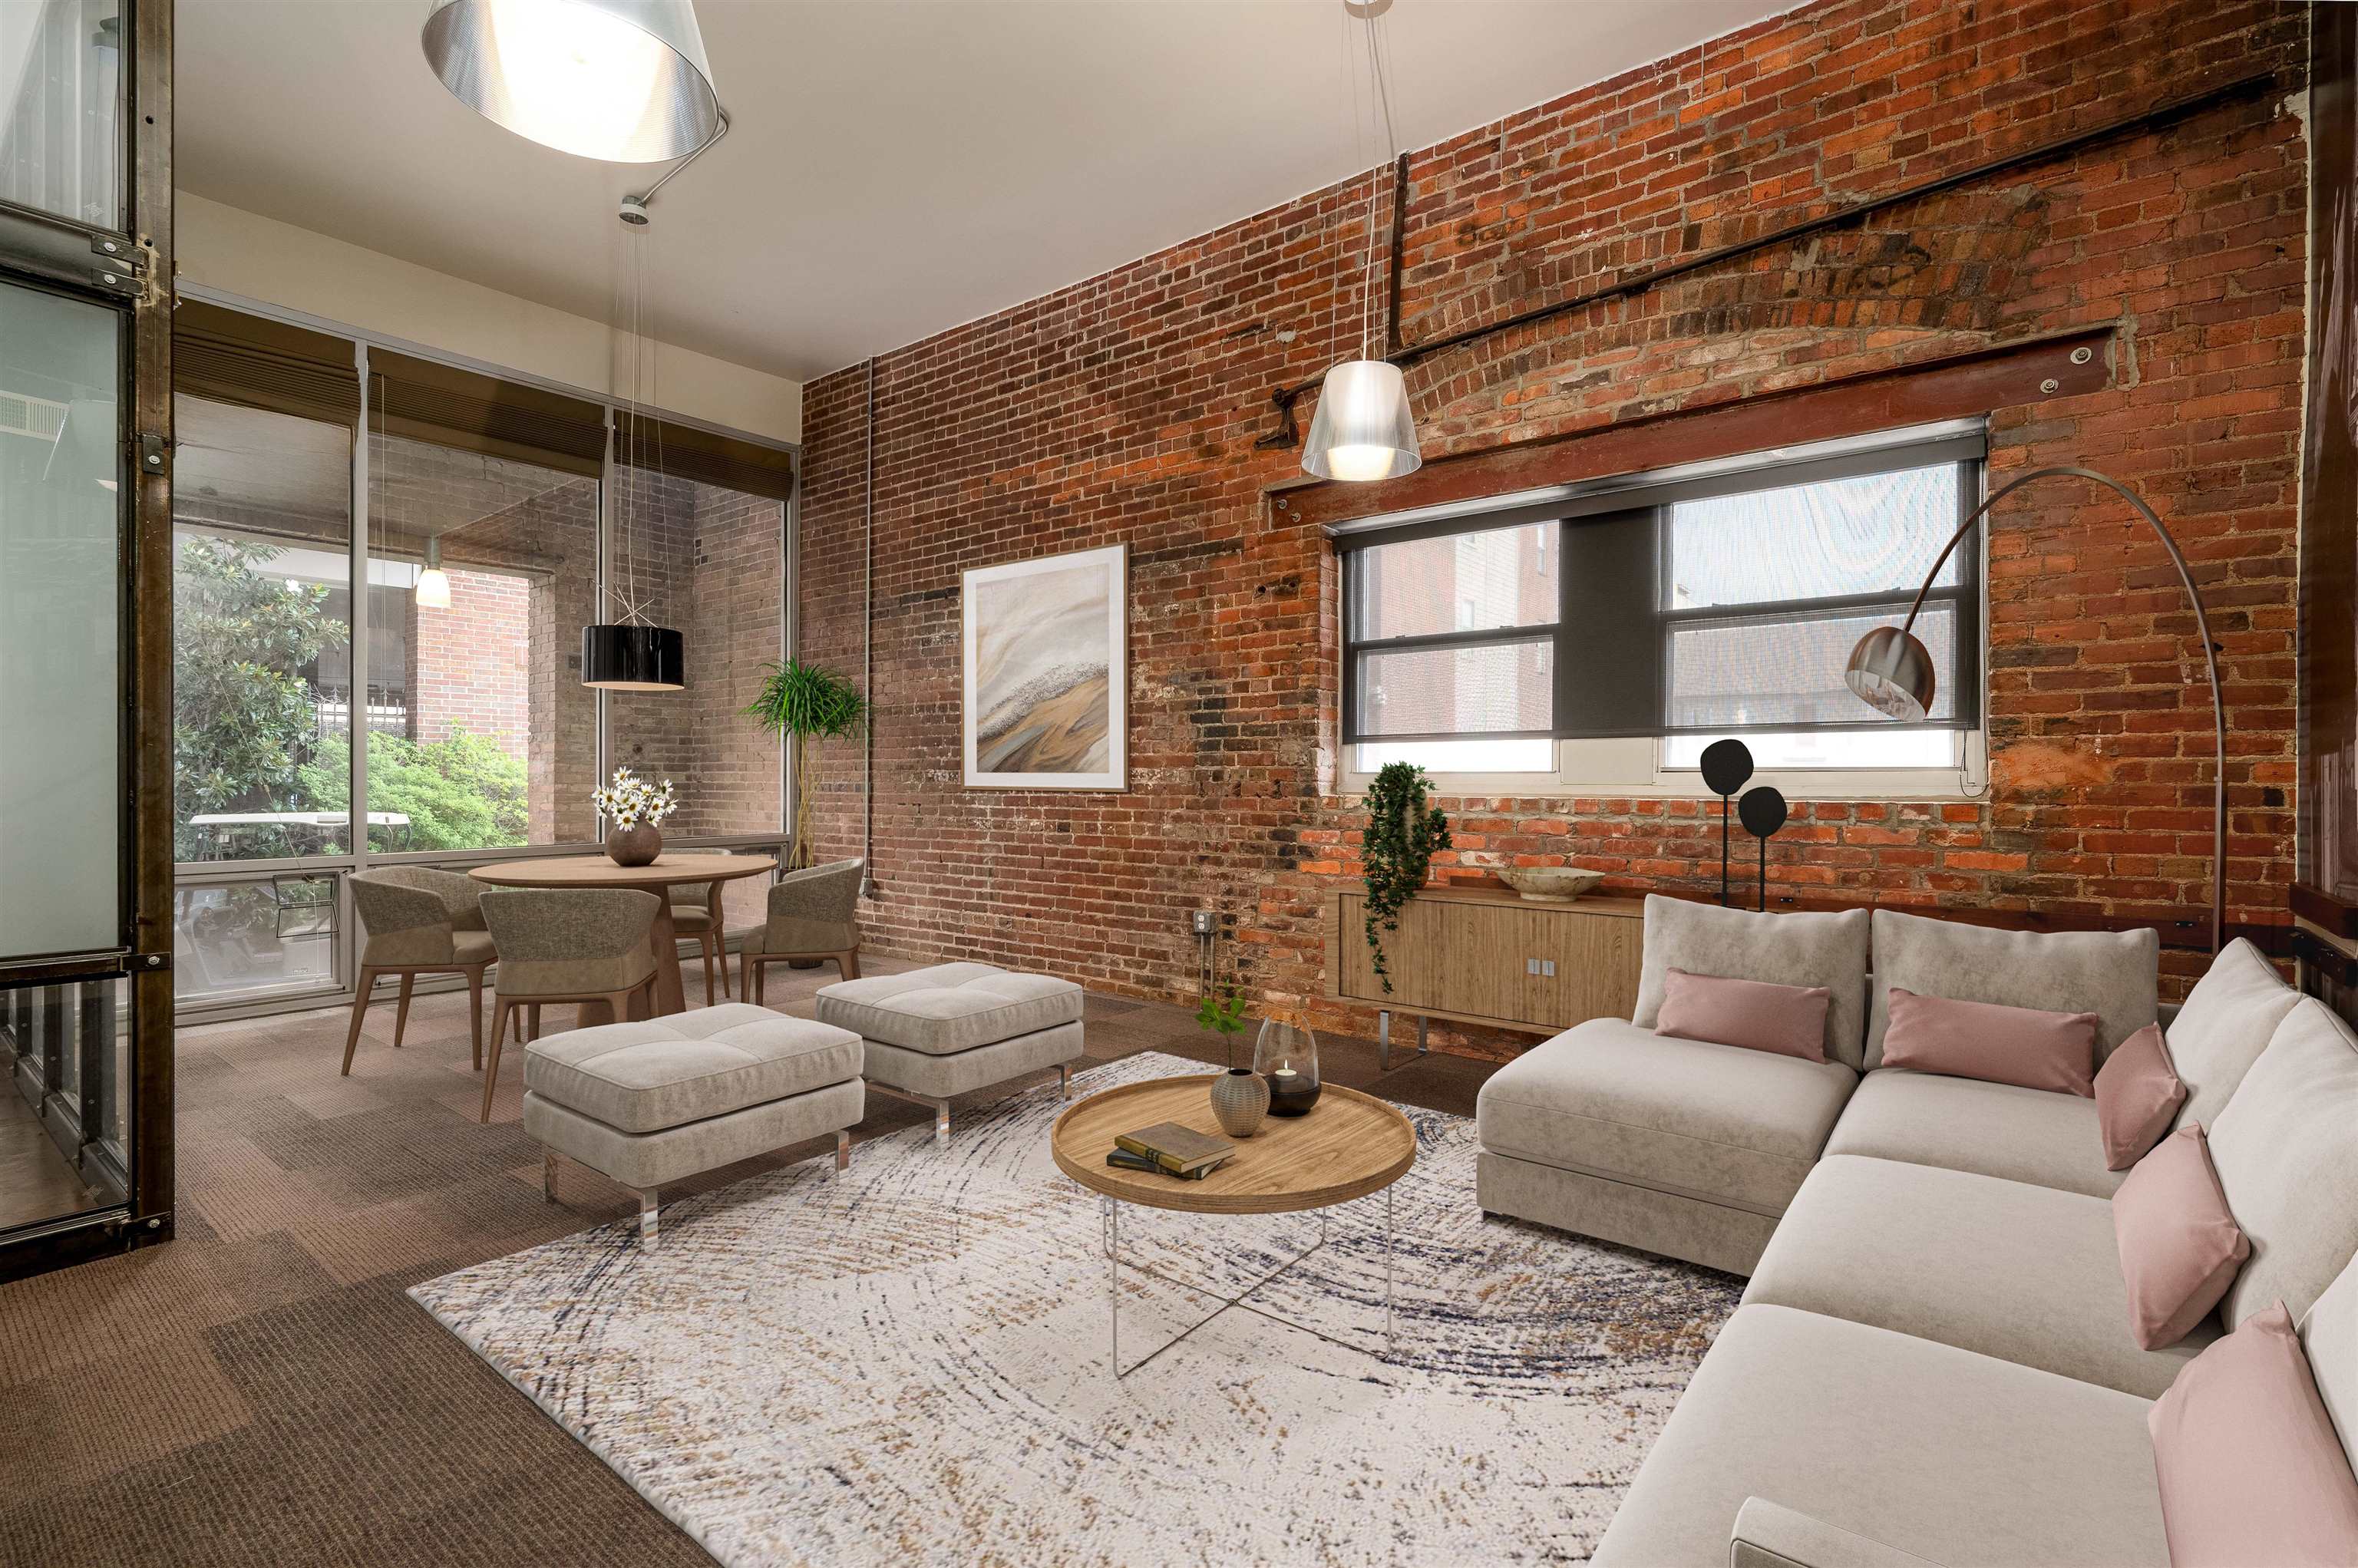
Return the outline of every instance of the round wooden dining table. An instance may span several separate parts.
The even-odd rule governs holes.
[[[492,886],[514,888],[625,888],[654,892],[661,901],[649,935],[656,969],[654,1014],[685,1011],[685,996],[667,889],[681,885],[709,884],[712,907],[719,912],[722,882],[771,872],[777,864],[773,857],[667,851],[645,866],[623,867],[603,855],[526,859],[473,868],[469,875]],[[610,1003],[586,1000],[578,1006],[578,1024],[585,1026],[614,1022]],[[633,1017],[644,1016],[645,1002],[633,998]]]

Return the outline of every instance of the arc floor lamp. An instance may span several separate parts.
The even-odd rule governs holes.
[[[2208,677],[2214,727],[2213,827],[2211,936],[2214,953],[2223,945],[2226,895],[2225,727],[2219,674],[2203,601],[2179,546],[2152,509],[2129,488],[2102,472],[2072,466],[2050,466],[2032,470],[1997,489],[1960,524],[1934,561],[1900,626],[1871,629],[1855,647],[1844,672],[1848,688],[1875,709],[1907,721],[1920,721],[1931,707],[1935,687],[1934,661],[1911,630],[1927,593],[1948,558],[1977,521],[2006,497],[2033,481],[2057,477],[2079,478],[2107,487],[2126,501],[2145,521],[2169,554],[2192,606]]]

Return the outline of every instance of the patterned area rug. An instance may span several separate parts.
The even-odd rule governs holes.
[[[1325,1245],[1240,1310],[1224,1311],[1121,1381],[1108,1375],[1108,1270],[1098,1200],[1055,1170],[1046,1138],[1060,1104],[1051,1088],[963,1117],[946,1152],[922,1128],[860,1145],[840,1180],[820,1160],[665,1207],[660,1249],[643,1255],[632,1222],[605,1227],[417,1285],[411,1296],[725,1564],[858,1564],[1535,1563],[1585,1559],[1741,1288],[1732,1278],[1480,1216],[1474,1203],[1475,1127],[1464,1119],[1414,1109],[1420,1161],[1394,1189],[1397,1335],[1384,1355],[1384,1196],[1331,1210]],[[1212,1217],[1123,1208],[1122,1258],[1231,1296],[1320,1238],[1319,1216]],[[1125,1366],[1214,1310],[1220,1299],[1122,1271],[1120,1327]],[[1086,1072],[1075,1092],[1202,1068],[1151,1053]]]

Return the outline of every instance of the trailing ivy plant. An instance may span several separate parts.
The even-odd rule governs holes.
[[[1381,933],[1397,930],[1399,912],[1427,881],[1432,855],[1451,849],[1453,842],[1445,813],[1429,805],[1430,778],[1419,765],[1399,761],[1380,769],[1366,794],[1368,820],[1364,833],[1362,860],[1367,893],[1364,927],[1376,974],[1388,995],[1392,989]]]

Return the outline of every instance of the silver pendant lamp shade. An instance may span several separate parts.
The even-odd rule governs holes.
[[[691,0],[438,0],[423,28],[422,49],[437,77],[463,103],[517,135],[560,150],[603,161],[634,163],[679,159],[708,144],[721,128],[721,113]]]
[[[1399,366],[1379,360],[1352,360],[1334,365],[1325,376],[1303,456],[1303,468],[1315,477],[1347,481],[1373,481],[1415,471],[1422,460],[1403,373]]]

